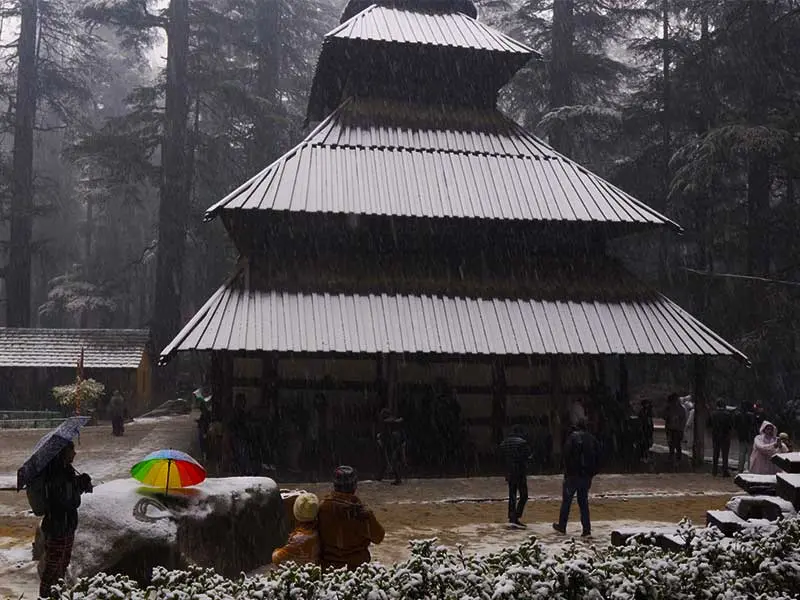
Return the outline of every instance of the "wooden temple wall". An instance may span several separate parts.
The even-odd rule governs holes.
[[[498,434],[513,424],[531,425],[544,415],[549,419],[555,455],[560,453],[562,419],[573,400],[586,397],[592,379],[590,363],[586,360],[545,357],[533,357],[528,361],[504,364],[496,360],[384,357],[367,356],[351,358],[269,356],[267,357],[233,357],[230,385],[221,395],[223,405],[217,408],[224,413],[239,394],[245,395],[247,410],[255,417],[275,411],[280,415],[281,426],[295,440],[289,455],[301,454],[317,396],[323,394],[326,401],[325,425],[338,441],[337,460],[356,464],[375,452],[375,437],[378,413],[385,405],[404,417],[415,411],[417,417],[427,418],[427,406],[443,387],[458,401],[463,426],[474,452],[491,456],[495,451]],[[414,439],[416,430],[407,432],[410,443],[425,443]]]

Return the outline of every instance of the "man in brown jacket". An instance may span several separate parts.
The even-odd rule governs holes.
[[[335,569],[346,567],[351,570],[362,564],[370,561],[369,543],[379,544],[383,540],[385,532],[372,511],[367,508],[355,494],[357,483],[357,474],[351,466],[339,466],[334,473],[334,491],[325,497],[319,508],[319,532],[322,549],[321,562],[323,569]]]

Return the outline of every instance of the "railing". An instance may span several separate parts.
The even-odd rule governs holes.
[[[58,412],[54,411],[22,411],[9,410],[5,411],[0,411],[0,429],[22,429],[53,428],[63,422],[65,417]]]

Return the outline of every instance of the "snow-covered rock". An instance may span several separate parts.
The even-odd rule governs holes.
[[[782,453],[774,455],[771,460],[775,464],[780,468],[788,473],[800,473],[800,452],[791,452],[789,453]]]
[[[154,493],[133,479],[115,480],[96,487],[93,494],[85,495],[79,512],[79,525],[72,554],[71,572],[74,577],[90,576],[101,571],[126,574],[139,581],[147,582],[155,565],[180,568],[193,564],[213,568],[223,575],[234,576],[270,562],[272,550],[286,542],[289,529],[280,493],[273,479],[257,477],[235,478],[209,479],[195,487],[171,492],[169,496]]]
[[[776,479],[775,475],[770,475],[746,473],[740,473],[734,479],[734,483],[741,489],[750,494],[757,495],[776,495]]]
[[[772,521],[782,518],[787,518],[796,514],[796,510],[790,502],[776,496],[767,496],[763,495],[745,496],[733,496],[730,501],[726,504],[726,508],[745,520],[763,518]]]
[[[800,510],[800,473],[778,473],[776,477],[777,481],[777,494],[782,498],[792,503],[796,510]]]

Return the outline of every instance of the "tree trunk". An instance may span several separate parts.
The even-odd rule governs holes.
[[[663,42],[662,55],[663,67],[662,112],[662,185],[663,195],[660,210],[669,213],[668,199],[671,185],[671,177],[669,164],[671,157],[671,115],[670,106],[671,88],[669,38],[669,0],[662,0],[662,36]],[[659,283],[662,289],[668,287],[670,276],[668,263],[669,261],[667,232],[662,232],[659,237]]]
[[[278,89],[280,79],[281,57],[281,0],[262,0],[257,4],[256,15],[258,26],[258,49],[259,49],[256,93],[264,101],[264,106],[259,110],[253,140],[253,169],[259,170],[278,156],[280,150],[278,137],[276,133],[276,112],[279,106]]]
[[[33,173],[34,127],[37,99],[37,66],[36,45],[38,18],[38,0],[22,0],[21,7],[18,52],[19,58],[15,107],[15,117],[9,259],[6,282],[7,294],[7,325],[18,327],[29,327],[31,323],[31,254],[33,211]]]
[[[162,162],[155,297],[152,322],[154,328],[153,335],[158,351],[164,348],[178,331],[181,321],[181,303],[187,220],[190,207],[187,149],[187,123],[189,110],[187,61],[188,57],[189,27],[188,0],[171,0],[169,7],[167,70],[164,134],[162,145]],[[174,384],[175,375],[174,368],[160,370],[159,387],[161,392],[171,391],[170,386]]]
[[[555,110],[564,106],[574,105],[574,93],[572,83],[573,48],[575,31],[574,14],[574,0],[556,0],[553,7],[552,40],[552,57],[550,67],[550,110]],[[572,141],[565,123],[555,123],[550,131],[549,140],[552,146],[560,152],[568,156],[572,155]]]
[[[747,274],[768,277],[770,270],[769,217],[771,185],[770,172],[770,157],[758,148],[749,151],[747,179]],[[748,78],[748,118],[750,126],[759,126],[765,124],[767,119],[766,109],[768,102],[768,96],[766,67],[762,59],[767,51],[765,37],[769,27],[768,9],[764,1],[759,0],[750,3],[750,50],[753,55],[754,67]],[[749,303],[752,330],[761,327],[764,311],[763,290],[751,284]]]

